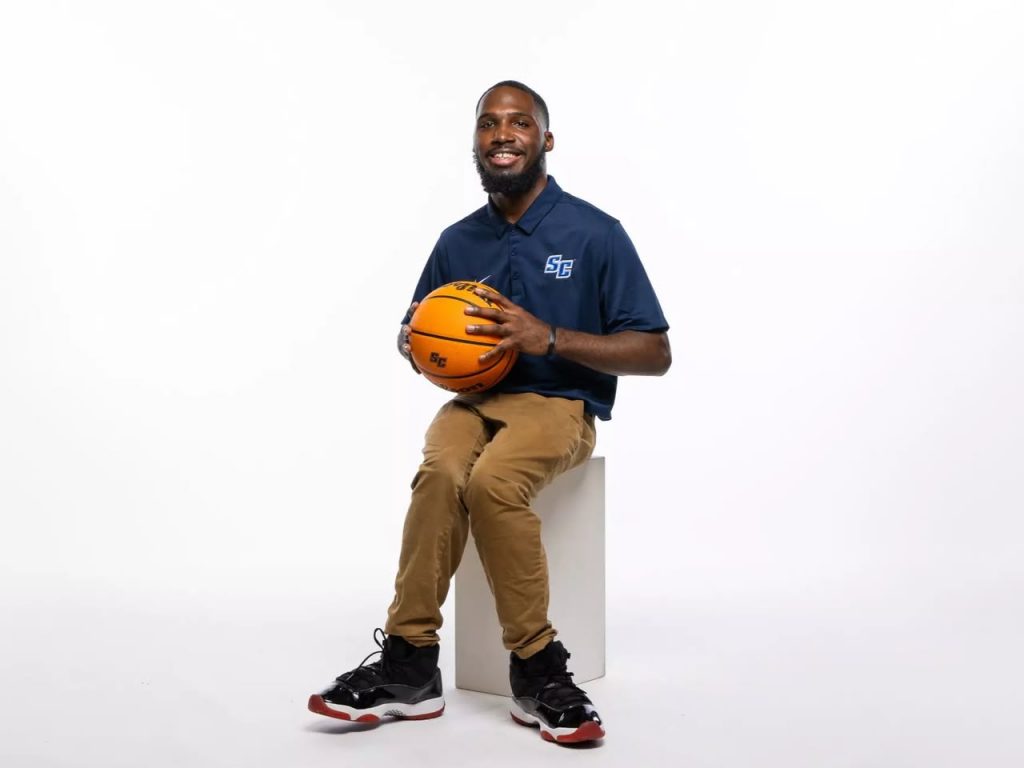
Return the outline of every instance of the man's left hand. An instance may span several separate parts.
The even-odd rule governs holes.
[[[492,322],[485,324],[470,324],[465,328],[468,335],[486,335],[499,337],[503,340],[479,358],[482,365],[495,359],[508,350],[517,350],[522,354],[545,355],[548,348],[550,326],[526,310],[502,296],[501,303],[503,310],[471,306],[466,308],[465,313],[470,316]],[[493,293],[475,287],[472,291],[483,298],[493,299]]]

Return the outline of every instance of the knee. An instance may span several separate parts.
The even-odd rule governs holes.
[[[496,471],[478,471],[474,469],[469,478],[464,493],[464,500],[471,529],[482,557],[485,551],[493,551],[493,547],[515,547],[522,543],[535,541],[540,536],[540,521],[531,508],[533,496],[529,486],[524,480]]]
[[[471,514],[485,515],[492,510],[496,511],[511,508],[528,508],[532,499],[532,493],[527,483],[507,468],[496,467],[486,463],[478,463],[470,473],[463,492],[467,507]]]
[[[442,450],[426,454],[415,475],[411,484],[412,490],[427,490],[431,493],[451,494],[460,494],[465,481],[467,467],[452,453]]]

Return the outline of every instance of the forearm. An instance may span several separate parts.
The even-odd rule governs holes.
[[[554,353],[558,356],[607,374],[616,375],[663,375],[671,365],[671,351],[667,335],[663,333],[654,333],[635,331],[623,331],[608,335],[596,335],[557,327]]]

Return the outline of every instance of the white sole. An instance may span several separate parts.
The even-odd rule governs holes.
[[[526,712],[513,701],[510,706],[510,713],[513,719],[522,724],[531,726],[535,725],[539,726],[543,738],[548,741],[563,742],[581,740],[589,741],[604,736],[604,731],[602,727],[595,724],[585,725],[580,727],[562,728],[549,726],[537,717]],[[577,739],[581,734],[583,738]]]
[[[444,697],[439,697],[425,700],[415,704],[409,704],[390,702],[363,709],[359,709],[329,702],[325,700],[320,696],[315,696],[310,699],[310,710],[318,713],[353,721],[371,722],[387,716],[410,719],[418,718],[424,719],[442,714],[445,706]]]

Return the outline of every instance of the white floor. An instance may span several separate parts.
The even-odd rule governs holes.
[[[202,766],[508,765],[705,766],[940,768],[951,766],[995,768],[1024,765],[1021,585],[977,585],[959,590],[947,588],[851,598],[835,593],[808,599],[773,596],[702,599],[694,589],[671,606],[617,601],[610,606],[608,676],[585,685],[608,724],[604,743],[585,749],[553,746],[509,719],[503,698],[448,688],[446,714],[437,720],[356,726],[306,712],[306,698],[371,650],[372,622],[350,627],[352,616],[372,616],[366,599],[354,595],[341,613],[326,591],[307,601],[275,597],[259,605],[229,594],[166,598],[72,590],[27,589],[6,602],[0,650],[0,765],[10,768],[65,766],[127,767]],[[446,680],[454,680],[450,646],[441,657]]]

